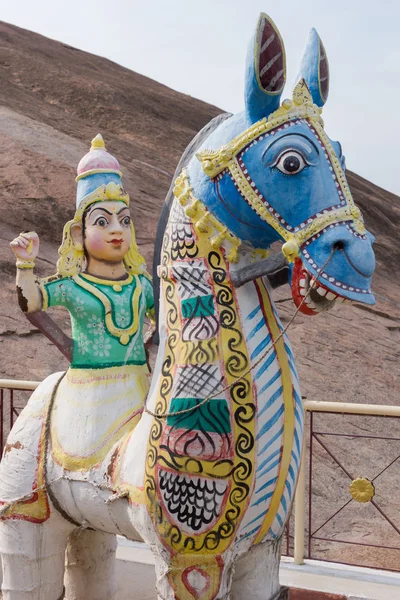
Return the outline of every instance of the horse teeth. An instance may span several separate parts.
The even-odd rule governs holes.
[[[329,300],[333,300],[338,296],[332,292],[328,292],[330,291],[327,292],[325,297]]]
[[[302,287],[299,291],[300,295],[305,296],[306,294],[306,290],[303,288]]]
[[[306,281],[303,277],[302,279],[300,279],[299,283],[301,287],[305,287],[306,283]]]
[[[323,288],[322,287],[318,287],[316,290],[320,296],[324,297],[328,292]]]
[[[308,306],[313,309],[317,308],[316,307],[315,303],[309,298],[311,297],[307,297],[305,301]]]

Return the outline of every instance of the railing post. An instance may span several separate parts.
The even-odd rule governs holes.
[[[298,565],[304,564],[305,546],[305,493],[306,471],[306,450],[305,437],[304,440],[300,467],[295,498],[295,512],[294,541],[294,563]]]

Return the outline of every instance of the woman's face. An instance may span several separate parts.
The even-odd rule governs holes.
[[[87,254],[96,260],[108,262],[121,262],[129,249],[131,240],[131,222],[129,209],[123,202],[117,201],[98,202],[92,206],[86,214],[85,219],[85,229],[84,244]]]

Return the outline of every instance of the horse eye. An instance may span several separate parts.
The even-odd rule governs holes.
[[[293,150],[290,150],[281,155],[278,160],[276,164],[274,165],[278,170],[287,175],[294,175],[302,171],[307,165],[303,157],[300,153]]]

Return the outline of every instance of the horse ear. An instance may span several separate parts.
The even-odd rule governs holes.
[[[314,102],[317,106],[322,107],[327,100],[329,92],[329,65],[324,46],[314,27],[310,32],[309,38],[301,64],[299,74],[297,79],[303,78],[306,82],[308,86]]]
[[[246,63],[245,98],[246,110],[253,122],[267,116],[279,107],[280,99],[286,80],[286,61],[284,45],[279,32],[272,20],[265,14],[261,12],[254,36],[250,43]]]

